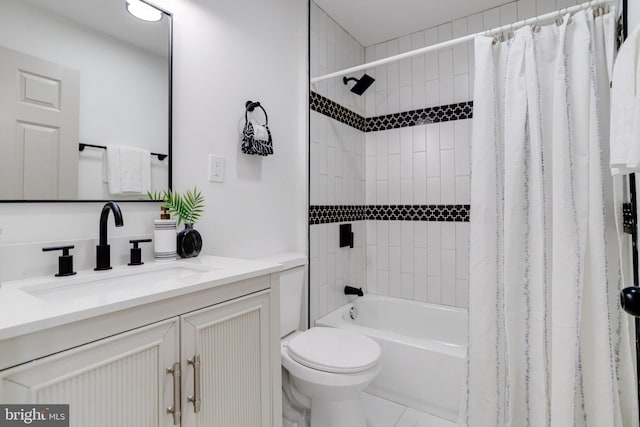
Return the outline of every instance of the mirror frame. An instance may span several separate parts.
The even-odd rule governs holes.
[[[172,142],[172,111],[173,67],[173,17],[172,13],[146,0],[141,1],[158,10],[164,15],[168,22],[169,27],[168,50],[168,122],[167,130],[168,132],[168,159],[168,190],[172,190],[172,182],[173,166],[172,161],[173,157]],[[109,199],[37,199],[32,200],[14,199],[8,199],[4,200],[0,199],[0,203],[102,203],[110,201],[133,203],[158,203],[158,201],[150,200],[142,200],[120,199],[116,197]]]

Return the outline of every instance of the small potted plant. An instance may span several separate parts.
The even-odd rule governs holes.
[[[168,191],[148,193],[149,198],[153,200],[161,200],[164,202],[163,207],[177,219],[177,225],[184,223],[186,227],[177,234],[177,245],[176,250],[178,255],[183,258],[195,257],[198,256],[202,248],[202,239],[200,233],[192,227],[200,217],[204,211],[204,198],[195,186],[193,190],[187,190],[182,196],[179,192],[173,191]]]

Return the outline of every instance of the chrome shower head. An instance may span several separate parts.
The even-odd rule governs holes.
[[[375,79],[365,73],[359,80],[353,77],[348,78],[343,76],[343,82],[346,86],[348,82],[352,80],[358,82],[351,88],[351,92],[352,92],[358,95],[361,95],[374,83]]]

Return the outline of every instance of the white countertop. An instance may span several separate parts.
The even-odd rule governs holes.
[[[216,287],[239,281],[280,271],[283,266],[268,262],[209,256],[200,257],[166,262],[148,262],[141,266],[116,266],[112,270],[97,272],[90,270],[79,271],[77,275],[60,278],[53,275],[7,282],[0,284],[0,341],[18,336],[154,302]],[[91,294],[82,292],[82,286],[98,280],[124,278],[137,273],[145,273],[174,267],[183,267],[190,273],[185,276],[156,280],[151,284],[129,285]],[[38,292],[45,294],[51,289],[62,289],[66,289],[55,299],[37,297]],[[79,292],[74,293],[71,289],[75,286]]]

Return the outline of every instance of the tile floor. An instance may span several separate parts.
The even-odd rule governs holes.
[[[396,403],[372,395],[364,392],[362,396],[365,408],[368,427],[455,427],[456,424],[448,420],[415,410]]]

